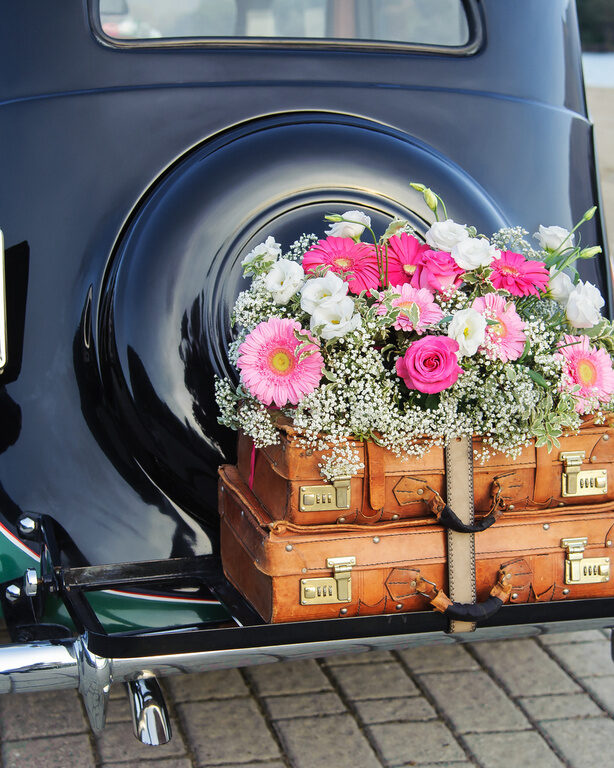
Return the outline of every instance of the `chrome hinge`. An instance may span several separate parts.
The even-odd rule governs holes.
[[[333,481],[332,485],[312,486],[301,486],[299,489],[299,507],[300,511],[320,511],[350,509],[350,476],[347,477],[341,477]]]
[[[327,567],[333,569],[333,577],[329,577],[306,579],[300,579],[300,605],[325,604],[351,602],[351,572],[356,563],[356,557],[341,557],[339,558],[327,558],[326,563]]]
[[[562,497],[571,497],[595,495],[602,495],[607,493],[607,470],[603,469],[595,470],[581,470],[582,464],[585,457],[585,451],[561,452],[558,459],[563,462],[565,468],[562,474]]]
[[[6,298],[6,284],[5,267],[4,240],[2,231],[0,229],[0,374],[6,366],[8,354],[7,349],[8,344],[7,337],[7,321]]]
[[[565,584],[583,584],[607,582],[610,577],[610,558],[584,558],[584,551],[589,539],[585,537],[579,538],[567,538],[561,540],[561,546],[567,551],[567,557],[565,561]]]

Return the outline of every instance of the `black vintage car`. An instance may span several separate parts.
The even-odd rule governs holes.
[[[587,120],[575,4],[572,0],[200,0],[175,5],[169,0],[36,0],[4,4],[1,38],[0,165],[3,171],[0,222],[4,235],[0,319],[0,552],[2,612],[15,644],[0,648],[0,692],[79,687],[95,730],[103,728],[110,682],[129,682],[137,724],[153,708],[160,730],[140,727],[140,737],[153,743],[165,740],[163,701],[154,677],[140,678],[143,668],[160,675],[365,649],[448,641],[445,618],[432,612],[287,624],[265,625],[223,578],[218,551],[216,485],[218,465],[234,458],[234,435],[219,425],[213,394],[213,374],[227,374],[231,307],[243,284],[240,260],[271,232],[284,243],[297,232],[318,230],[326,213],[361,208],[379,225],[399,214],[424,233],[430,211],[408,180],[423,180],[445,197],[450,215],[490,232],[510,223],[534,231],[541,222],[569,226],[599,200],[591,123]],[[506,606],[476,631],[482,638],[613,624],[614,601],[598,600]],[[605,257],[583,265],[583,277],[598,284],[612,309],[610,265]],[[607,246],[599,214],[584,229],[585,241]]]

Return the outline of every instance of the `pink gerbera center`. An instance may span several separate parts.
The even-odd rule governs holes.
[[[545,291],[548,283],[549,273],[544,262],[526,259],[522,254],[509,251],[501,251],[499,258],[494,260],[491,264],[492,273],[490,279],[494,287],[498,290],[504,290],[515,296],[539,295],[539,291]]]
[[[361,242],[355,242],[352,238],[330,237],[320,240],[307,251],[303,257],[302,266],[306,273],[313,272],[319,267],[326,267],[339,274],[347,281],[351,292],[357,294],[364,290],[379,287],[379,268],[374,247]]]
[[[288,403],[297,404],[308,394],[315,390],[320,382],[324,366],[322,355],[316,342],[298,322],[290,319],[273,318],[261,323],[250,333],[239,347],[237,365],[241,373],[242,382],[250,394],[261,403],[281,407]],[[298,349],[300,343],[297,334],[303,339],[311,340]]]
[[[588,336],[578,336],[564,335],[562,343],[556,356],[562,363],[563,372],[561,390],[571,392],[576,401],[575,410],[581,414],[594,410],[600,402],[609,402],[614,392],[614,372],[611,358],[605,349],[591,346]]]
[[[526,344],[525,323],[518,314],[513,303],[508,301],[502,296],[490,293],[483,297],[476,298],[472,304],[472,308],[485,316],[492,323],[487,326],[485,341],[480,349],[491,359],[498,359],[504,362],[516,360],[522,355]]]
[[[390,289],[396,294],[391,303],[393,307],[400,310],[393,327],[398,330],[412,331],[422,334],[427,327],[436,323],[444,317],[440,306],[435,303],[433,293],[425,288],[419,289],[412,287],[408,282]],[[379,315],[384,315],[387,311],[384,305],[380,304],[377,309]]]

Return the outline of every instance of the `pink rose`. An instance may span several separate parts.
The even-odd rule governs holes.
[[[458,266],[451,254],[443,251],[439,251],[427,250],[422,253],[422,264],[423,268],[420,274],[420,288],[426,287],[438,292],[443,291],[451,286],[458,286],[462,281],[463,269]]]
[[[428,335],[412,343],[402,358],[397,359],[396,366],[397,373],[404,381],[408,388],[417,390],[424,393],[436,393],[448,388],[455,383],[463,369],[458,364],[457,352],[460,348],[456,341],[446,336],[436,336]]]

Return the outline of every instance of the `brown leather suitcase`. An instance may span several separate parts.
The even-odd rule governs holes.
[[[255,450],[251,439],[240,433],[238,445],[238,466],[241,475],[272,518],[302,525],[313,525],[339,522],[368,524],[414,518],[433,519],[433,491],[445,500],[444,447],[434,447],[421,457],[402,458],[372,442],[355,442],[365,469],[355,476],[328,485],[320,475],[321,452],[308,450],[301,446],[292,428],[284,425],[280,444]],[[516,511],[536,514],[545,509],[597,505],[614,500],[614,426],[597,426],[588,418],[579,433],[563,435],[560,447],[549,453],[545,447],[535,448],[534,440],[513,460],[501,453],[493,453],[484,464],[474,460],[474,492],[475,510],[478,515]],[[481,441],[474,437],[474,451],[481,450]]]
[[[426,610],[430,599],[438,595],[423,582],[432,582],[447,592],[446,533],[442,527],[421,519],[367,526],[340,524],[303,527],[284,521],[272,521],[233,465],[220,468],[219,505],[221,517],[221,551],[225,575],[267,622],[277,622]],[[528,514],[512,511],[489,529],[475,535],[478,603],[488,601],[503,572],[511,603],[533,602],[614,596],[614,581],[610,576],[610,559],[614,537],[614,504],[606,503],[596,508],[584,506]]]

